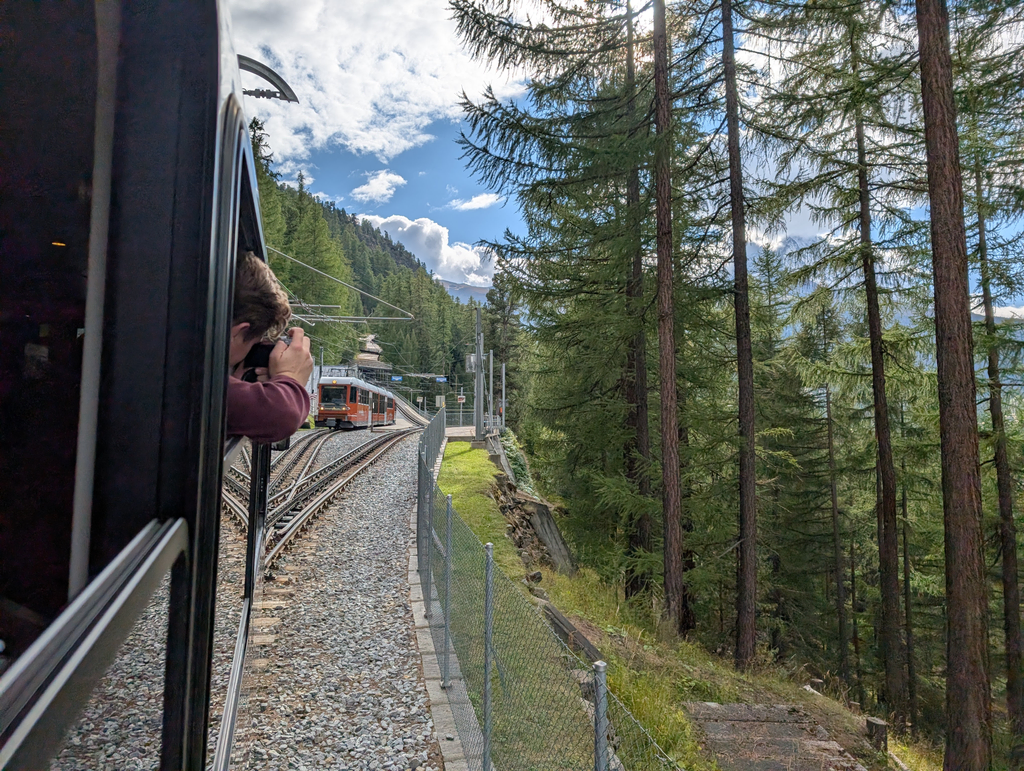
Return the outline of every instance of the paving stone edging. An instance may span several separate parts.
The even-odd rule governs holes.
[[[417,536],[417,513],[414,505],[410,515],[410,540],[408,574],[410,601],[414,618],[415,631],[434,728],[446,771],[470,771],[462,741],[449,701],[447,692],[441,687],[442,679],[436,651],[428,620],[425,615],[425,606],[418,569]],[[432,475],[436,481],[447,442],[446,438],[442,443]]]

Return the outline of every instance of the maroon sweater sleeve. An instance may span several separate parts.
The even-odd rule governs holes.
[[[307,418],[310,407],[309,395],[301,384],[286,375],[278,375],[265,382],[247,383],[231,375],[228,380],[227,403],[227,434],[245,436],[257,442],[276,442],[292,435]]]

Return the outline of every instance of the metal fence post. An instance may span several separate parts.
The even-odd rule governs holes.
[[[427,511],[426,516],[427,525],[426,532],[426,558],[423,589],[424,599],[424,617],[428,619],[432,616],[432,575],[433,531],[433,475],[429,471],[426,475],[428,479],[429,492],[426,498]]]
[[[484,675],[483,709],[484,715],[483,746],[483,771],[491,771],[492,697],[491,690],[491,654],[493,629],[494,577],[493,544],[488,542],[485,546],[485,584]]]
[[[425,540],[424,536],[426,512],[425,508],[426,490],[426,448],[421,444],[419,456],[417,507],[417,531],[418,567],[421,577],[424,570]]]
[[[449,664],[450,635],[451,603],[452,542],[452,530],[453,516],[452,497],[449,493],[446,497],[446,527],[445,550],[445,566],[444,589],[445,602],[444,609],[444,641],[442,687],[447,689],[450,685]]]
[[[593,664],[594,674],[594,694],[595,710],[594,771],[605,771],[609,770],[607,739],[607,697],[606,662],[598,661]]]

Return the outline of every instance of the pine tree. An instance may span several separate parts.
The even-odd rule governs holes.
[[[727,130],[729,177],[729,196],[732,224],[732,240],[738,383],[739,445],[739,557],[737,599],[737,628],[735,658],[738,667],[744,668],[750,665],[755,654],[756,634],[757,574],[757,523],[755,448],[755,420],[746,245],[746,209],[743,187],[743,171],[740,147],[739,100],[733,34],[733,16],[731,0],[721,0],[723,47],[722,55],[726,97],[725,107]]]
[[[1016,260],[993,260],[993,252],[1007,251],[1008,240],[1005,235],[1022,216],[1019,193],[1024,180],[1024,153],[1021,142],[1024,137],[1024,72],[1022,66],[1024,47],[1012,34],[1020,22],[1020,9],[1009,9],[998,3],[957,9],[954,68],[958,112],[962,118],[961,147],[964,177],[970,201],[968,209],[974,212],[975,251],[983,299],[984,331],[978,340],[987,360],[988,406],[992,426],[991,445],[996,476],[999,548],[1001,571],[1006,679],[1006,703],[1011,733],[1017,746],[1010,762],[1024,767],[1024,640],[1022,636],[1016,526],[1014,515],[1014,487],[1003,407],[1003,388],[1000,354],[1006,343],[996,325],[993,296],[1002,287],[1013,291],[1015,282],[1007,263]]]
[[[940,408],[947,609],[946,751],[943,767],[949,771],[984,771],[991,763],[991,708],[986,666],[986,594],[981,525],[982,515],[966,239],[947,10],[941,0],[916,0],[932,241],[939,404]]]
[[[901,156],[909,135],[898,119],[901,93],[891,85],[907,77],[906,46],[886,7],[863,2],[837,5],[818,3],[802,8],[785,9],[762,20],[766,35],[782,37],[794,43],[781,62],[761,120],[761,131],[772,139],[768,146],[781,150],[781,167],[793,177],[773,186],[780,206],[809,202],[819,218],[832,232],[807,254],[821,253],[806,272],[810,275],[850,275],[851,266],[858,263],[862,274],[871,366],[874,423],[880,493],[877,512],[881,601],[880,655],[885,671],[884,701],[899,723],[905,721],[907,692],[904,648],[901,633],[896,479],[886,382],[885,344],[878,278],[880,249],[905,242],[910,225],[893,198],[902,194],[910,162]],[[892,178],[888,185],[871,179],[870,170],[877,163],[885,163]],[[869,139],[876,149],[869,153]]]

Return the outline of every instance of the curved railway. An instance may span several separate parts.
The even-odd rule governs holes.
[[[328,430],[315,430],[303,437],[291,448],[274,459],[268,499],[264,541],[264,564],[268,569],[306,525],[328,506],[337,494],[363,471],[404,438],[420,430],[416,428],[394,430],[369,439],[330,461],[318,464],[321,452],[331,437],[340,435]],[[223,502],[228,512],[244,529],[249,524],[248,497],[248,475],[233,465],[224,477]],[[244,449],[238,463],[245,464],[248,458]]]
[[[256,539],[257,588],[251,606],[256,615],[267,603],[262,587],[281,558],[299,538],[318,517],[332,508],[331,504],[346,487],[405,438],[418,432],[418,428],[392,429],[379,435],[363,432],[311,431],[294,440],[291,448],[273,458],[265,518],[257,519],[259,529],[250,535],[249,496],[249,475],[253,473],[253,455],[241,452],[223,477],[222,497],[223,511],[221,547],[225,560],[224,585],[218,577],[218,627],[211,708],[209,758],[215,768],[226,768],[227,756],[243,750],[246,740],[236,745],[234,735],[237,729],[246,734],[244,726],[251,717],[243,717],[248,696],[239,701],[239,694],[249,692],[246,683],[253,674],[254,643],[260,639],[258,629],[247,624],[238,616],[236,594],[245,577],[239,573],[238,555],[245,554],[245,540]],[[232,714],[225,709],[235,703],[242,712]],[[368,484],[375,488],[378,484],[376,476]],[[249,474],[242,470],[248,464]]]

